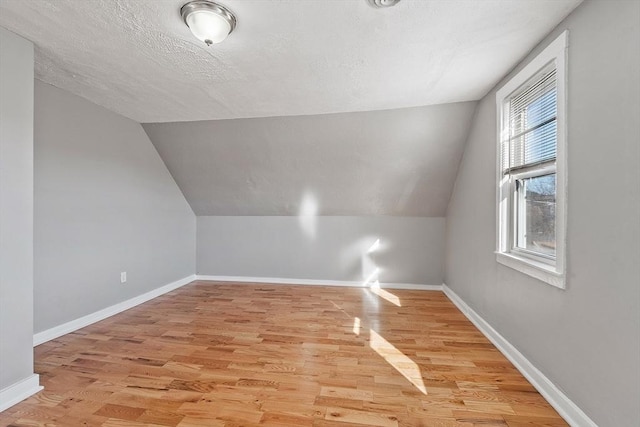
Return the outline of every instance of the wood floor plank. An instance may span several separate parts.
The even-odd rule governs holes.
[[[0,426],[79,426],[114,427],[133,426],[178,427],[323,426],[444,427],[457,426],[562,426],[567,424],[507,360],[440,291],[387,290],[383,293],[361,288],[196,282],[76,332],[38,346],[35,350],[35,366],[45,390],[0,414]]]

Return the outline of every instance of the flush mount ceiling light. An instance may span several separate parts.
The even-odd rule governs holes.
[[[180,10],[182,18],[195,37],[209,45],[222,42],[235,28],[237,20],[234,14],[227,8],[219,4],[205,0],[196,0],[185,4]]]
[[[367,0],[368,3],[372,6],[376,8],[384,8],[391,7],[397,4],[400,0]]]

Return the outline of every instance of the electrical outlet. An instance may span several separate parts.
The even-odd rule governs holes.
[[[127,273],[125,272],[121,272],[120,275],[120,279],[121,283],[125,283],[127,280]]]

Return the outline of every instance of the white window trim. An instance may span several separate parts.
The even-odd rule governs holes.
[[[566,244],[567,168],[567,64],[568,31],[564,31],[527,65],[496,92],[497,116],[496,203],[497,208],[496,213],[496,260],[500,263],[558,288],[565,289],[566,283]],[[503,127],[502,117],[504,100],[522,85],[551,62],[555,62],[557,81],[557,149],[555,169],[556,177],[556,252],[555,264],[548,264],[512,250],[510,238],[512,222],[509,217],[511,209],[509,205],[512,201],[512,186],[510,180],[505,180],[501,168],[501,146]]]

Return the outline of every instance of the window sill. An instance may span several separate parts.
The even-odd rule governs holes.
[[[506,266],[514,269],[560,289],[565,289],[565,277],[563,274],[556,272],[552,266],[527,258],[518,256],[511,253],[496,252],[496,258],[497,262]]]

